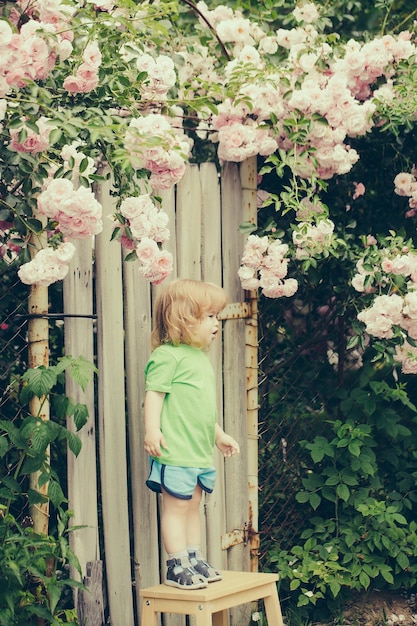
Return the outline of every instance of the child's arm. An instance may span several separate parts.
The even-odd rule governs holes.
[[[229,435],[226,434],[220,426],[216,423],[215,438],[215,442],[218,449],[222,452],[224,457],[229,457],[240,452],[239,444]]]
[[[147,453],[151,456],[158,457],[161,455],[161,447],[167,449],[166,443],[160,428],[160,419],[165,393],[148,390],[145,395],[144,411],[145,417],[145,425],[144,448]]]

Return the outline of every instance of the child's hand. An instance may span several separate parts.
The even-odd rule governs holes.
[[[161,448],[168,449],[163,435],[161,431],[157,430],[158,431],[147,432],[145,433],[144,448],[145,450],[150,456],[157,457],[161,456]]]
[[[230,457],[240,452],[240,448],[238,443],[233,438],[222,431],[217,434],[216,440],[216,444],[217,448],[221,451],[224,457]]]

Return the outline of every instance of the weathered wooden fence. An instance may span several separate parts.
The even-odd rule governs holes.
[[[96,190],[104,209],[104,231],[96,239],[94,252],[89,243],[77,242],[77,253],[64,284],[66,354],[82,355],[91,360],[96,356],[99,373],[96,392],[92,386],[81,398],[90,408],[90,421],[80,432],[84,447],[76,460],[70,454],[68,468],[70,508],[76,513],[72,523],[85,527],[70,534],[73,547],[81,563],[89,592],[78,595],[79,613],[87,626],[100,626],[104,621],[104,602],[101,591],[100,571],[104,562],[103,582],[111,626],[133,626],[140,623],[139,588],[160,582],[161,563],[165,560],[158,533],[158,498],[145,487],[149,463],[143,449],[144,368],[150,353],[150,338],[153,300],[160,287],[151,287],[140,275],[135,263],[124,262],[120,245],[110,241],[112,221],[105,216],[114,214],[116,198],[111,195],[111,179]],[[244,243],[239,227],[243,221],[256,221],[256,159],[240,164],[226,164],[219,175],[214,164],[190,165],[177,188],[162,193],[164,211],[169,213],[171,237],[166,246],[174,255],[174,271],[171,278],[185,277],[210,281],[225,287],[230,303],[224,312],[222,337],[209,352],[217,374],[219,415],[224,428],[240,442],[241,454],[225,461],[217,452],[218,481],[214,493],[207,497],[202,510],[207,556],[217,567],[239,571],[257,570],[257,298],[242,291],[237,274]],[[231,626],[242,626],[248,623],[247,608],[233,611]],[[170,615],[169,626],[184,624],[184,618]],[[68,395],[77,398],[80,392],[68,381]],[[99,410],[95,417],[95,396]]]

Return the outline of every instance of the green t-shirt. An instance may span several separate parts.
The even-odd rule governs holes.
[[[213,466],[213,451],[215,443],[216,403],[215,378],[213,369],[208,357],[202,350],[185,344],[174,346],[170,344],[163,344],[153,351],[145,369],[146,389],[166,393],[161,414],[161,429],[169,450],[161,448],[162,455],[157,458],[158,462],[169,465],[206,468]]]

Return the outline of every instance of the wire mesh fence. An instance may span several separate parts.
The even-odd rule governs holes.
[[[312,438],[325,428],[319,417],[322,401],[320,389],[324,372],[328,375],[329,366],[318,350],[318,345],[311,344],[311,338],[307,335],[295,344],[293,352],[289,352],[282,338],[284,330],[277,321],[282,311],[281,304],[275,303],[277,313],[273,314],[273,304],[260,301],[260,384],[259,465],[258,469],[260,490],[259,501],[260,518],[259,523],[261,536],[260,562],[261,568],[268,564],[268,554],[273,546],[288,551],[297,541],[305,524],[305,507],[297,502],[295,496],[302,486],[302,480],[309,463],[308,455],[299,445],[300,440]]]
[[[12,419],[20,410],[13,384],[14,376],[22,373],[27,367],[27,312],[26,303],[27,291],[17,276],[17,269],[14,265],[9,266],[4,264],[1,270],[2,288],[0,292],[0,359],[1,363],[0,376],[0,417]]]
[[[314,465],[309,451],[301,442],[306,441],[312,442],[315,437],[333,439],[332,422],[346,420],[341,399],[360,392],[364,402],[371,398],[366,371],[372,370],[376,382],[390,388],[396,385],[395,374],[391,368],[370,364],[371,357],[355,349],[346,354],[346,319],[330,306],[319,308],[297,300],[289,301],[268,300],[261,297],[259,309],[260,398],[259,451],[260,569],[269,569],[271,552],[288,551],[302,542],[302,534],[314,512],[308,504],[299,502],[295,495],[303,489],[303,481],[313,470]],[[407,424],[406,409],[398,401],[391,410],[387,400],[381,412],[368,413],[359,406],[356,414],[348,415],[353,421],[364,422],[368,419],[375,424],[374,435],[378,442],[378,461],[381,478],[390,494],[400,492],[400,485],[395,477],[397,461],[389,447],[396,444],[378,424],[383,420],[382,413],[386,414],[386,424],[391,420],[401,419],[403,424]],[[409,386],[408,391],[412,398],[414,386]]]
[[[24,406],[20,400],[20,394],[23,384],[22,377],[29,367],[28,342],[28,326],[30,315],[28,308],[28,287],[22,283],[17,274],[18,265],[0,260],[0,274],[1,280],[0,299],[0,420],[12,421],[18,429],[27,415],[28,408]],[[51,319],[49,323],[50,337],[49,354],[54,360],[63,354],[63,334],[62,319],[58,316],[62,309],[62,289],[60,286],[50,290],[50,303]],[[12,450],[6,452],[2,460],[2,483],[7,485],[8,477],[13,478],[19,462],[19,456]],[[21,496],[12,507],[12,511],[17,520],[25,525],[31,523],[27,498]],[[65,468],[65,458],[57,462],[56,453],[54,448],[54,465],[61,463],[64,479],[66,475]],[[23,494],[29,485],[21,483],[20,487]],[[58,312],[57,317],[51,312]],[[65,456],[65,448],[62,453]]]

